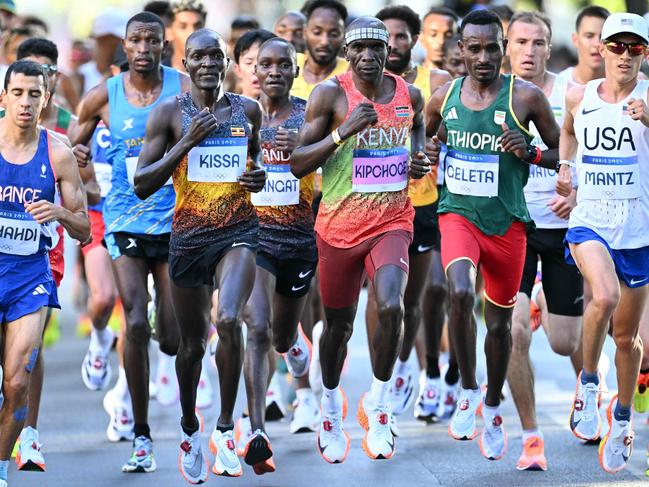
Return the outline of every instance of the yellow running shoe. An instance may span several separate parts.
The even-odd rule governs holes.
[[[640,413],[644,413],[649,412],[649,373],[644,374],[640,373],[638,378],[634,398],[634,408],[636,412]]]

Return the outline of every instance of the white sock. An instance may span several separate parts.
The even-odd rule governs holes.
[[[382,381],[374,377],[367,397],[370,404],[377,406],[386,406],[388,403],[387,399],[389,391],[390,383],[389,381]]]
[[[329,389],[323,386],[323,390],[321,402],[322,408],[324,413],[333,414],[342,413],[342,406],[341,395],[339,392],[339,385],[333,389]]]
[[[483,416],[492,418],[498,415],[500,415],[500,408],[499,406],[493,407],[487,406],[487,405],[483,403]]]
[[[113,342],[114,336],[113,332],[107,326],[105,329],[99,330],[93,328],[91,332],[90,343],[89,349],[97,353],[101,353],[105,355],[109,352]]]
[[[119,368],[117,381],[113,389],[116,395],[123,400],[127,399],[129,395],[128,386],[125,370],[121,365]]]
[[[405,376],[409,374],[410,368],[408,361],[402,361],[401,359],[397,359],[397,361],[395,365],[395,370],[396,374],[400,376]]]
[[[543,439],[543,435],[537,427],[536,429],[530,430],[523,430],[522,439],[523,443],[525,443],[530,437],[534,437],[535,436],[540,438]]]

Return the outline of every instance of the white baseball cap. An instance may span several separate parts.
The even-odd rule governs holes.
[[[623,33],[629,33],[634,34],[642,38],[647,43],[649,43],[649,28],[647,22],[644,18],[636,14],[628,13],[614,13],[607,18],[604,23],[601,34],[601,39],[605,40],[615,35]]]
[[[126,13],[118,10],[107,10],[97,15],[93,24],[91,37],[100,37],[110,35],[121,38],[124,38],[127,24],[129,17]]]

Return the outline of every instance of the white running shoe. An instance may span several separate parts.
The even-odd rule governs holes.
[[[609,431],[600,444],[599,449],[599,459],[601,468],[608,473],[615,473],[620,471],[626,467],[632,454],[634,434],[630,421],[619,421],[614,418],[614,406],[617,402],[617,395],[613,397],[607,410],[607,418],[609,426]]]
[[[477,436],[476,417],[477,410],[481,403],[482,399],[480,390],[461,389],[457,408],[448,427],[448,432],[450,436],[457,440],[472,440]]]
[[[298,326],[297,340],[286,353],[283,354],[289,373],[294,377],[302,377],[307,374],[312,354],[312,346],[308,339],[304,333],[300,323]]]
[[[283,400],[281,388],[279,382],[279,375],[277,371],[273,374],[267,390],[265,401],[265,421],[276,421],[280,420],[286,416],[286,408]]]
[[[443,420],[450,418],[454,414],[457,407],[458,399],[459,381],[454,384],[447,384],[445,380],[442,380],[441,394],[439,408],[437,414],[438,419]]]
[[[86,387],[90,390],[96,391],[105,389],[108,385],[112,376],[112,370],[107,356],[89,349],[85,356],[81,366],[81,373],[82,379]]]
[[[166,407],[176,404],[179,398],[179,388],[175,368],[175,358],[167,355],[159,351],[158,356],[158,360],[156,376],[156,399],[161,406]]]
[[[215,475],[237,477],[242,475],[242,467],[238,457],[232,430],[227,431],[224,433],[215,428],[210,438],[209,447],[211,452],[215,455],[215,459],[212,470]]]
[[[312,391],[306,388],[296,390],[297,397],[294,403],[294,409],[293,418],[290,424],[290,431],[292,434],[299,433],[313,432],[317,431],[320,420],[320,413],[317,401]]]
[[[8,485],[7,481],[6,481],[2,479],[0,479],[0,487],[8,487]]]
[[[390,399],[389,397],[391,411],[395,415],[400,415],[409,407],[414,397],[414,383],[411,369],[409,366],[407,373],[403,375],[395,374],[390,389]]]
[[[320,346],[320,340],[323,330],[324,325],[322,321],[318,321],[314,326],[312,332],[313,345],[312,347],[311,362],[309,368],[309,382],[312,390],[317,397],[321,396],[322,392],[322,376],[319,358]]]
[[[206,409],[210,407],[213,403],[213,396],[214,398],[213,390],[210,379],[205,367],[203,367],[201,373],[197,389],[196,398],[196,407],[199,409]]]
[[[397,418],[394,414],[390,414],[389,417],[390,425],[390,429],[392,433],[393,437],[399,437],[400,435],[400,430],[398,426]]]
[[[251,424],[249,416],[242,416],[235,422],[234,437],[238,456],[243,456],[245,449],[246,445],[251,437],[253,433]]]
[[[27,471],[40,471],[44,472],[46,469],[45,461],[41,451],[42,444],[39,441],[39,436],[38,431],[33,428],[28,426],[23,429],[20,434],[18,450],[16,456],[16,464],[18,470]]]
[[[599,386],[593,383],[581,384],[581,372],[577,379],[575,395],[569,419],[569,425],[574,435],[578,438],[584,440],[593,440],[600,437],[601,429],[601,420],[598,409],[599,393]]]
[[[487,408],[483,407],[482,411],[484,422],[484,427],[481,435],[478,441],[481,452],[484,457],[490,460],[499,460],[503,458],[507,450],[507,435],[502,424],[503,420],[498,409],[495,415],[487,411]]]
[[[339,411],[326,413],[321,410],[321,419],[318,432],[317,441],[318,450],[322,458],[329,463],[340,463],[344,462],[348,454],[350,446],[350,438],[343,428],[343,414],[342,409]]]
[[[122,467],[122,471],[126,473],[147,473],[154,472],[157,467],[153,453],[152,440],[144,436],[134,438],[132,455],[126,463]]]
[[[209,473],[209,463],[203,454],[200,436],[200,432],[197,431],[189,437],[181,428],[181,438],[180,451],[178,461],[179,469],[184,479],[191,484],[200,484],[207,481]]]
[[[105,394],[103,401],[103,405],[104,409],[110,418],[106,432],[108,440],[112,442],[131,441],[134,439],[133,426],[134,428],[134,422],[130,404],[124,401],[118,400],[116,392],[112,389]]]
[[[414,407],[414,415],[416,419],[429,423],[433,423],[439,420],[438,415],[442,394],[442,378],[428,378],[423,370],[419,383],[420,391]]]
[[[390,459],[394,455],[395,449],[395,441],[391,430],[390,421],[390,412],[389,407],[380,405],[375,406],[367,405],[368,394],[363,394],[359,403],[357,411],[357,418],[360,425],[366,432],[362,442],[363,451],[372,459]]]

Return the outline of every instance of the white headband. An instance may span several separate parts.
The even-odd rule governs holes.
[[[360,40],[369,40],[367,39],[377,40],[381,41],[387,44],[389,43],[389,36],[388,32],[384,29],[375,28],[371,27],[361,27],[348,31],[345,36],[345,43],[348,45],[355,41]]]

